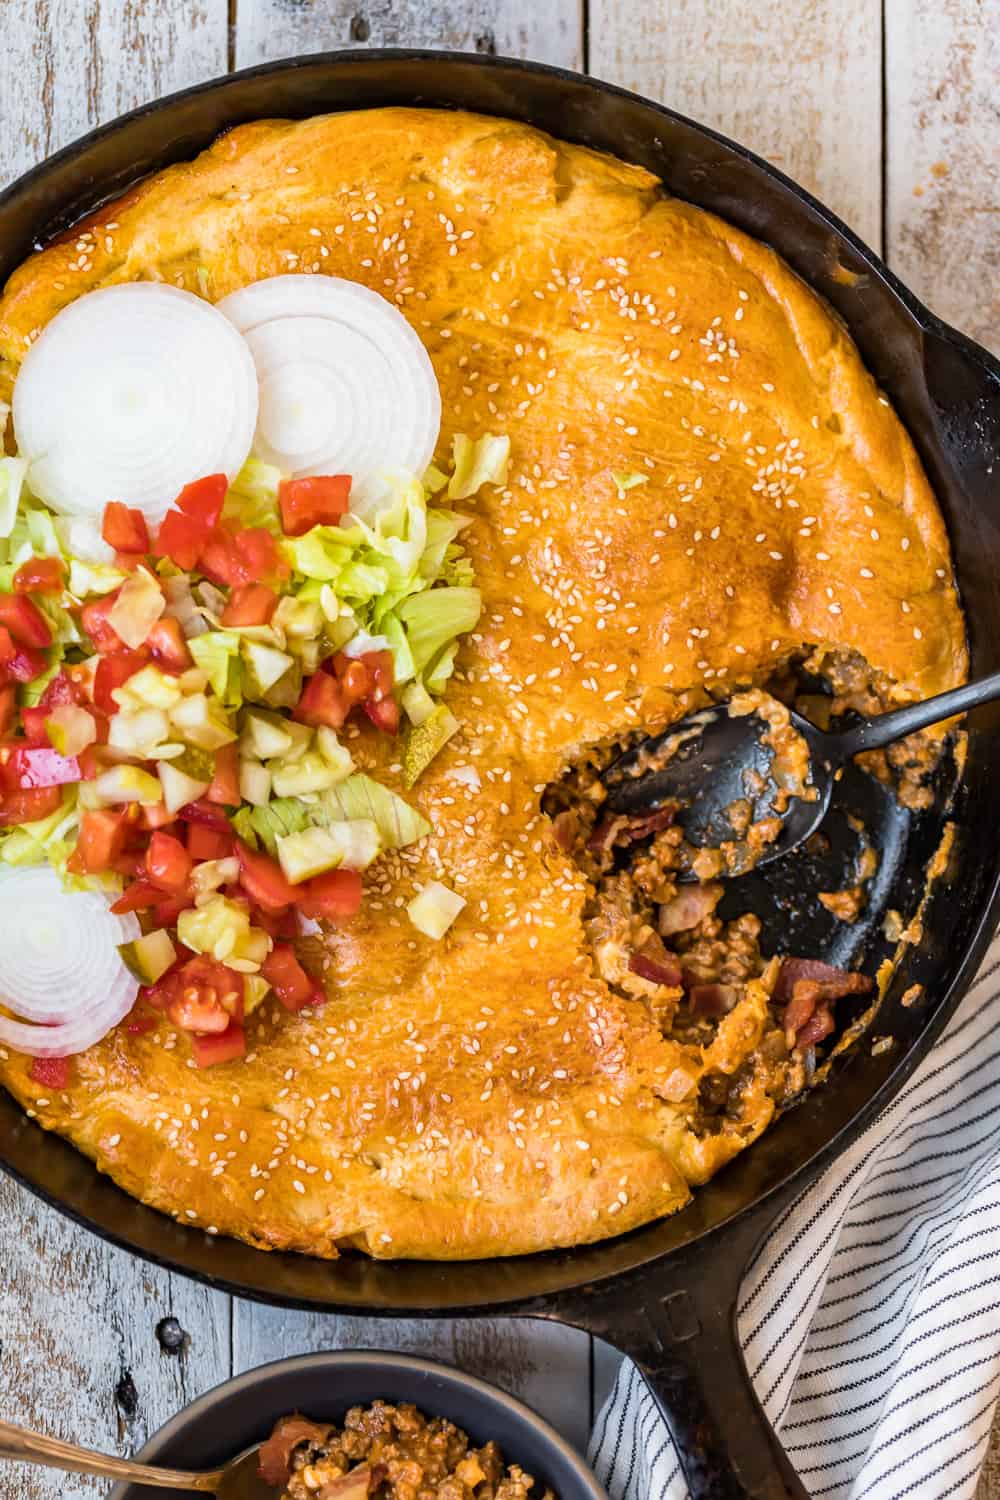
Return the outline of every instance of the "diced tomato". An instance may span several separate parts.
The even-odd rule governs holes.
[[[247,582],[259,581],[268,576],[287,577],[290,570],[281,557],[274,536],[264,528],[251,528],[235,534],[236,552],[245,571]]]
[[[115,873],[131,881],[135,880],[145,873],[145,853],[140,849],[126,850],[120,854],[111,862],[110,869]]]
[[[300,536],[316,525],[335,525],[347,511],[351,486],[351,477],[347,475],[317,476],[282,481],[279,487],[279,502],[284,533],[290,536]]]
[[[67,704],[81,704],[84,700],[84,695],[79,685],[65,670],[61,670],[49,681],[39,701],[39,706],[48,712],[55,707]]]
[[[218,807],[201,798],[180,808],[177,817],[186,824],[198,824],[225,834],[231,835],[231,827],[228,820]]]
[[[167,1006],[171,1021],[184,1029],[201,1033],[220,1034],[227,1029],[231,1021],[243,1021],[244,984],[242,975],[206,955],[199,955],[184,964],[178,974],[173,996]]]
[[[154,906],[162,899],[163,893],[161,889],[146,880],[135,880],[112,905],[111,911],[116,914],[123,914],[131,911],[146,910]]]
[[[213,779],[205,795],[207,802],[238,807],[241,801],[239,781],[239,754],[236,742],[219,748],[215,753],[214,774]]]
[[[254,851],[241,841],[236,842],[236,852],[240,865],[240,884],[252,902],[267,912],[277,913],[296,901],[297,889],[287,881],[278,862],[262,851]]]
[[[295,720],[314,726],[326,725],[335,729],[341,728],[346,719],[349,707],[345,702],[338,682],[326,672],[320,671],[309,678],[293,714]]]
[[[315,877],[302,885],[296,904],[303,915],[312,919],[336,922],[356,915],[360,908],[362,896],[362,882],[360,873],[356,871],[337,869]]]
[[[3,773],[10,785],[23,790],[54,787],[78,782],[83,779],[78,757],[64,756],[54,749],[45,747],[17,748],[0,753],[3,760]]]
[[[142,510],[129,507],[120,502],[112,501],[105,506],[102,527],[102,538],[117,552],[126,554],[149,553],[150,542],[146,520]]]
[[[186,841],[188,853],[194,863],[225,858],[233,852],[233,841],[231,836],[216,829],[192,822],[186,825]]]
[[[278,595],[263,583],[246,583],[234,589],[221,616],[221,625],[226,626],[255,626],[268,624],[278,603]]]
[[[176,815],[168,810],[163,802],[141,805],[139,809],[139,816],[142,828],[150,831],[161,829],[173,824]]]
[[[114,654],[102,656],[95,671],[93,694],[95,704],[103,713],[112,714],[117,713],[118,705],[111,694],[145,665],[148,659],[144,651],[127,651],[123,649]]]
[[[242,1027],[233,1022],[223,1034],[216,1036],[193,1036],[192,1041],[192,1050],[196,1065],[201,1068],[238,1059],[246,1055],[245,1033]]]
[[[57,1058],[53,1057],[49,1058],[35,1057],[28,1074],[31,1080],[44,1087],[59,1090],[65,1089],[69,1086],[70,1072],[70,1059],[66,1057]]]
[[[178,620],[170,616],[163,616],[154,625],[147,636],[146,643],[155,661],[166,670],[179,673],[185,671],[193,665],[193,659],[182,630]]]
[[[62,806],[62,795],[59,786],[13,791],[0,800],[0,826],[12,826],[37,821],[50,816]]]
[[[186,890],[175,896],[165,897],[158,901],[153,910],[154,922],[157,927],[171,927],[175,925],[181,913],[192,906],[192,901],[190,893]]]
[[[52,640],[51,627],[43,614],[33,602],[22,594],[0,594],[0,623],[6,626],[14,640],[29,648],[43,648],[49,646]]]
[[[379,729],[388,734],[393,735],[397,734],[400,726],[400,711],[399,706],[395,699],[391,697],[380,699],[371,697],[364,700],[362,707],[373,724]]]
[[[13,660],[17,650],[10,632],[6,626],[0,625],[0,673],[9,662]]]
[[[208,530],[218,525],[228,485],[228,479],[224,473],[217,473],[192,482],[184,487],[175,501],[176,509],[197,521]]]
[[[75,852],[85,873],[97,874],[109,869],[123,852],[129,827],[124,814],[108,809],[86,810],[81,817]]]
[[[15,592],[23,594],[34,593],[60,593],[64,586],[65,566],[61,559],[54,557],[31,557],[17,569],[13,580]]]
[[[360,659],[368,668],[372,675],[374,684],[372,696],[377,700],[387,697],[392,692],[394,684],[394,660],[391,651],[385,650],[365,652]]]
[[[158,830],[153,832],[146,853],[146,873],[149,881],[161,890],[176,894],[186,886],[192,867],[191,857],[183,844],[170,834]]]
[[[167,512],[160,525],[156,543],[152,550],[155,556],[169,558],[185,571],[191,571],[196,565],[208,535],[208,529],[191,517],[171,508]]]
[[[31,683],[48,668],[48,659],[43,650],[24,645],[17,645],[13,658],[2,668],[8,679],[22,683]]]
[[[278,944],[272,950],[263,963],[261,972],[271,985],[283,1006],[290,1011],[297,1011],[308,1003],[313,989],[313,981],[301,966],[291,946]]]
[[[337,653],[334,657],[329,659],[339,684],[345,704],[350,708],[362,701],[373,693],[375,685],[373,674],[363,659],[352,659],[341,653]],[[323,663],[325,669],[329,664]]]
[[[101,770],[106,768],[106,758],[102,755],[98,744],[91,744],[81,751],[77,757],[80,767],[82,780],[87,781],[94,780]]]
[[[274,940],[295,941],[300,935],[300,928],[297,914],[294,908],[288,907],[275,912],[266,911],[261,907],[256,905],[251,907],[251,921],[253,925],[262,929]],[[239,887],[239,894],[245,898],[246,892]]]
[[[0,737],[10,734],[14,726],[17,711],[16,694],[17,690],[13,683],[0,686]]]
[[[51,711],[39,706],[30,707],[25,706],[21,710],[21,717],[26,739],[29,744],[45,746],[50,743],[46,727],[46,723]]]
[[[136,1015],[133,1010],[129,1018],[126,1029],[130,1035],[145,1035],[155,1029],[158,1023],[155,1016],[147,1015]]]
[[[108,621],[108,616],[115,604],[119,590],[84,605],[81,611],[81,623],[84,631],[90,639],[96,651],[101,654],[111,654],[119,652],[123,649],[123,642]]]

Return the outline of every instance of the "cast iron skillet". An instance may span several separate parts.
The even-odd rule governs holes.
[[[828,1086],[817,1089],[674,1217],[603,1244],[534,1256],[465,1263],[376,1262],[349,1254],[336,1263],[259,1251],[176,1224],[125,1196],[67,1144],[40,1131],[5,1095],[0,1100],[0,1154],[6,1167],[41,1196],[118,1245],[237,1293],[276,1303],[375,1314],[498,1313],[559,1319],[591,1329],[631,1353],[651,1380],[674,1434],[695,1500],[804,1496],[751,1391],[734,1335],[734,1311],[741,1275],[762,1235],[819,1168],[855,1139],[926,1055],[972,980],[999,915],[1000,767],[995,738],[1000,712],[995,704],[970,718],[968,762],[951,807],[956,833],[952,856],[926,907],[920,947],[905,954],[875,1025],[896,1044],[875,1056],[866,1042],[838,1059]],[[33,247],[153,169],[194,155],[220,131],[241,121],[395,103],[456,107],[516,118],[651,168],[675,194],[716,212],[770,244],[837,309],[913,435],[947,518],[969,626],[973,673],[1000,668],[1000,478],[991,472],[1000,444],[1000,365],[981,349],[934,318],[832,214],[775,169],[710,130],[622,90],[548,67],[441,53],[377,51],[333,54],[284,62],[234,75],[139,110],[56,155],[0,196],[0,276],[12,270]],[[878,963],[884,910],[914,911],[943,824],[942,811],[915,822],[875,799],[869,778],[860,777],[844,793],[866,813],[884,854],[870,922],[839,937],[799,893],[812,887],[799,868],[794,884],[744,891],[739,901],[779,911],[784,950]],[[849,859],[841,807],[831,858]],[[905,1008],[900,997],[916,981],[926,986],[923,1003]]]

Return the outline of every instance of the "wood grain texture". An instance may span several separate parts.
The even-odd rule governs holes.
[[[583,66],[582,0],[237,0],[236,57],[237,66],[304,53],[355,46],[420,46],[524,57],[572,68]]]
[[[233,1357],[235,1373],[254,1367],[278,1356],[334,1349],[388,1349],[436,1358],[503,1387],[536,1409],[579,1449],[585,1449],[590,1427],[589,1372],[589,1337],[578,1330],[549,1324],[508,1319],[413,1320],[409,1319],[338,1318],[284,1311],[238,1300],[234,1305]]]
[[[589,66],[593,73],[662,102],[741,141],[777,165],[837,211],[864,240],[878,248],[881,242],[881,0],[815,0],[795,5],[760,4],[758,0],[730,0],[712,4],[690,0],[590,0]]]
[[[128,1455],[177,1410],[231,1373],[231,1299],[193,1282],[149,1266],[91,1236],[39,1202],[10,1179],[0,1177],[0,1223],[4,1225],[2,1273],[0,1277],[0,1399],[6,1419],[113,1453]],[[16,1465],[0,1464],[0,1493],[9,1500],[88,1500],[107,1493],[107,1483]]]
[[[5,132],[0,157],[0,187],[61,146],[95,126],[153,98],[227,71],[227,0],[65,0],[2,0],[0,7],[0,108]]]
[[[994,0],[890,0],[886,10],[887,152],[887,243],[890,262],[899,275],[941,316],[1000,352],[1000,13]]]

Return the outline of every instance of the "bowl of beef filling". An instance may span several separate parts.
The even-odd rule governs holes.
[[[202,1470],[219,1466],[246,1450],[260,1444],[256,1462],[247,1472],[254,1498],[271,1495],[274,1500],[517,1500],[605,1500],[603,1489],[566,1441],[526,1405],[480,1379],[426,1359],[372,1351],[317,1353],[279,1361],[246,1373],[206,1393],[154,1435],[137,1456],[142,1462]],[[160,1492],[129,1484],[116,1487],[111,1500],[148,1500]]]

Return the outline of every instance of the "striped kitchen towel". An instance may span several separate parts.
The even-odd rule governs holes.
[[[756,1391],[811,1496],[832,1500],[973,1500],[1000,1388],[1000,941],[996,938],[974,985],[944,1035],[907,1086],[851,1148],[796,1200],[771,1234],[742,1286],[738,1330]],[[635,1365],[625,1361],[591,1439],[590,1461],[613,1500],[684,1500],[689,1494],[665,1425]]]

